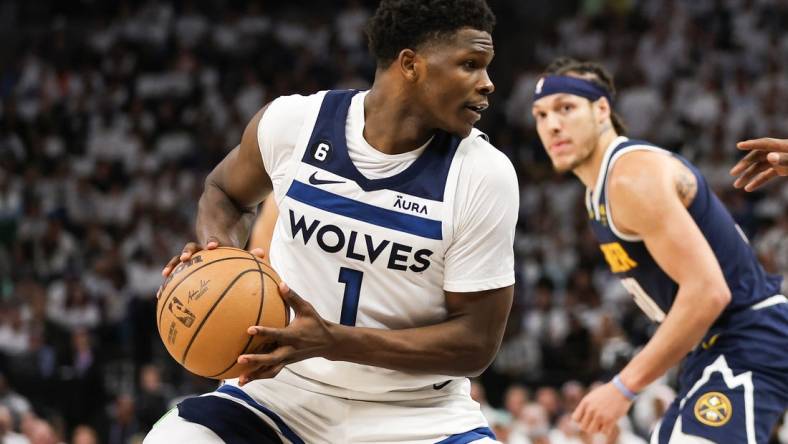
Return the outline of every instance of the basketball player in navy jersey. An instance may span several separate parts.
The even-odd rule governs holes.
[[[747,191],[753,191],[768,181],[778,176],[788,176],[788,139],[762,138],[738,142],[737,148],[751,151],[737,163],[731,170],[731,174],[738,177],[734,184],[735,188],[743,188]]]
[[[317,443],[389,442],[432,443],[496,442],[477,404],[471,398],[468,376],[480,374],[491,362],[499,346],[513,296],[513,241],[518,203],[518,188],[513,165],[474,128],[494,88],[486,70],[494,55],[491,34],[495,18],[484,0],[382,0],[368,27],[370,47],[377,60],[376,78],[370,91],[328,91],[306,96],[283,96],[266,105],[248,124],[240,143],[209,175],[199,203],[196,229],[199,243],[191,243],[164,268],[165,275],[204,247],[245,245],[254,209],[270,191],[279,211],[271,241],[270,262],[286,283],[279,290],[296,314],[291,323],[281,330],[250,325],[249,333],[268,336],[277,346],[268,353],[241,355],[239,361],[257,364],[258,370],[226,382],[214,392],[182,402],[153,428],[144,442]]]
[[[766,443],[775,422],[788,404],[788,302],[779,292],[781,279],[764,273],[743,234],[696,168],[684,159],[648,143],[623,137],[623,125],[613,110],[614,87],[610,76],[600,65],[561,58],[548,67],[544,76],[537,82],[532,110],[541,140],[557,172],[572,171],[587,187],[586,202],[591,225],[610,270],[619,278],[646,314],[661,325],[646,346],[609,382],[590,392],[577,407],[572,416],[586,432],[611,432],[622,415],[626,414],[637,393],[683,359],[679,395],[653,434],[651,443]]]

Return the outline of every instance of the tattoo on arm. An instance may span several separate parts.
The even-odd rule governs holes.
[[[675,182],[677,191],[684,205],[687,207],[691,204],[695,197],[697,192],[697,180],[691,172],[685,170],[680,172],[676,175]]]

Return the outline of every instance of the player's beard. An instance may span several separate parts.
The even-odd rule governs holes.
[[[558,164],[553,162],[554,171],[561,174],[574,170],[582,165],[586,162],[590,160],[593,152],[593,145],[591,148],[583,149],[582,151],[578,151],[574,157],[570,162],[562,164]]]

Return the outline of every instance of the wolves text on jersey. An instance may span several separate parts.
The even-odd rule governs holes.
[[[306,246],[312,240],[314,244],[324,251],[330,253],[344,252],[347,258],[372,264],[386,252],[388,257],[386,265],[388,269],[403,271],[423,272],[429,268],[431,264],[429,258],[434,252],[425,248],[414,251],[413,247],[388,240],[376,240],[370,235],[351,230],[345,230],[335,225],[325,224],[319,220],[308,221],[304,216],[299,216],[298,221],[292,208],[289,212],[290,227],[293,238],[300,237]]]

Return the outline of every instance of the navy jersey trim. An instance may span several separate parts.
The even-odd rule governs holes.
[[[362,175],[351,161],[347,151],[346,126],[348,112],[352,99],[360,91],[354,90],[336,90],[327,92],[324,98],[303,157],[301,161],[356,182],[360,188],[366,191],[389,189],[422,198],[438,201],[443,201],[445,186],[452,161],[462,139],[443,131],[437,131],[424,152],[405,170],[393,176],[377,179],[370,179]],[[321,149],[325,154],[315,155]]]
[[[378,207],[341,196],[297,181],[293,181],[286,195],[300,202],[325,211],[382,227],[399,231],[434,240],[442,240],[442,226],[441,222]]]
[[[627,139],[622,137],[622,140],[617,145],[610,147],[606,153],[597,183],[596,189],[593,190],[592,199],[592,203],[596,218],[599,220],[608,216],[600,214],[600,205],[608,205],[607,200],[607,187],[610,169],[610,164],[619,152],[629,147],[636,146],[641,146],[659,149],[663,151],[667,151],[652,144],[641,140],[631,139]]]
[[[304,441],[296,435],[278,415],[266,407],[258,403],[246,393],[237,387],[225,384],[217,389],[217,392],[224,393],[245,402],[245,403],[259,411],[271,419],[277,426],[282,434],[283,435],[294,444],[304,444]]]
[[[467,444],[487,437],[495,440],[496,437],[493,431],[487,427],[480,427],[473,430],[459,434],[453,435],[435,444]]]

